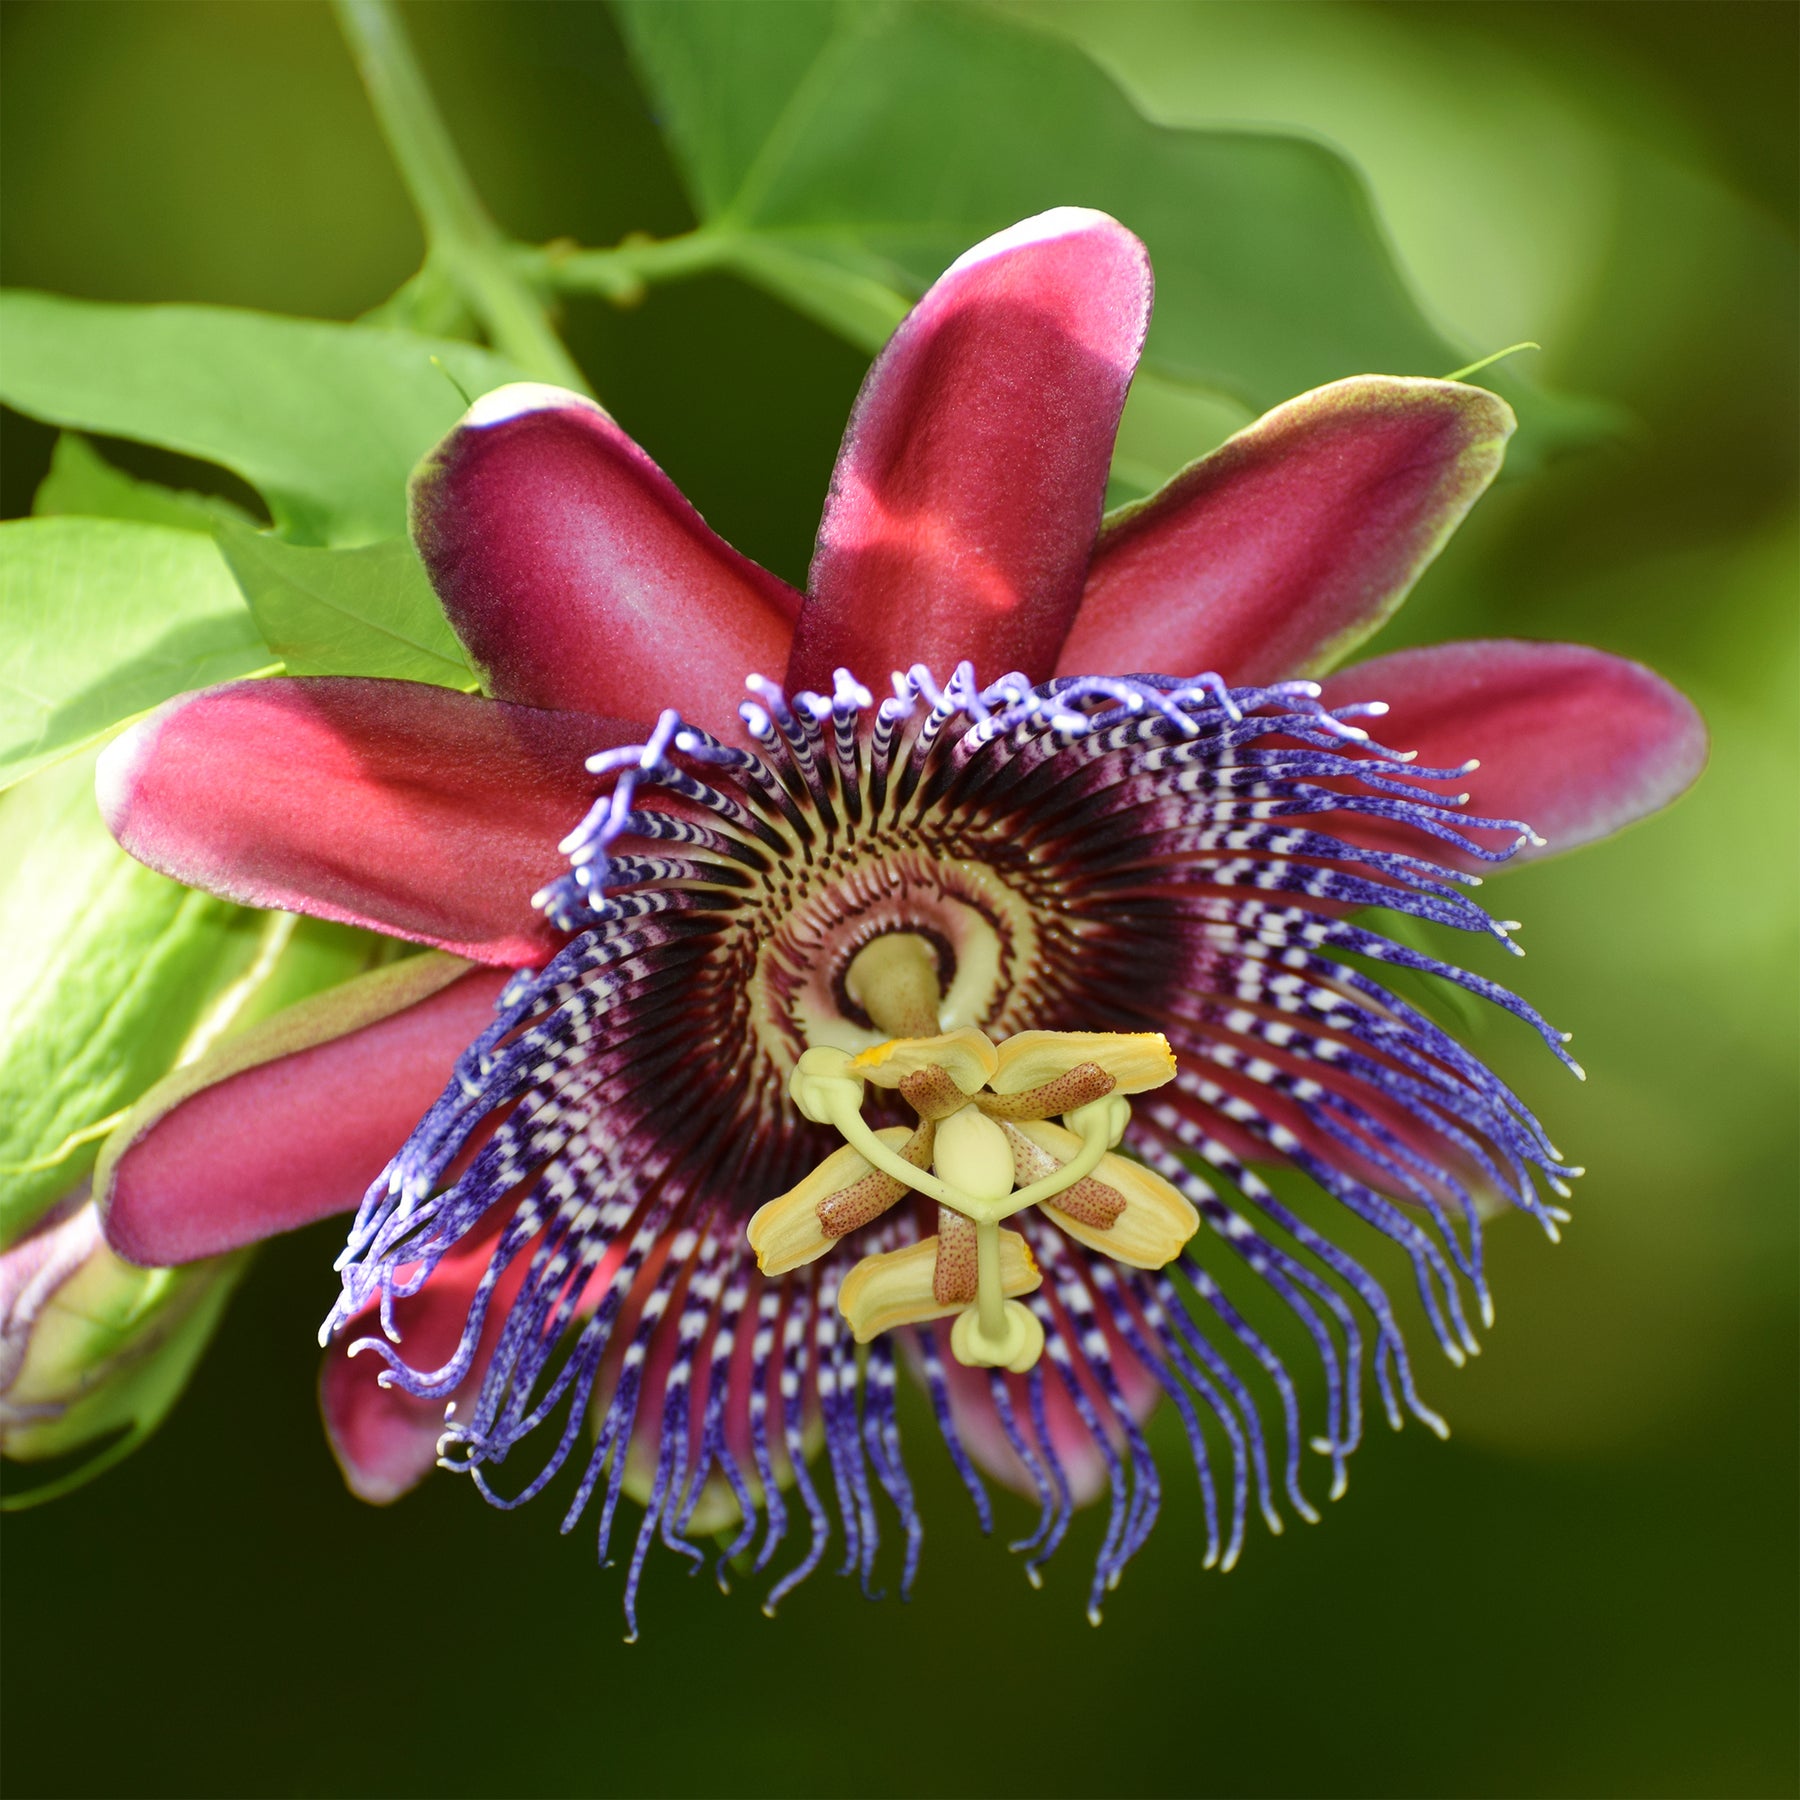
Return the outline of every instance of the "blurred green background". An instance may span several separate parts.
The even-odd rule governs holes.
[[[314,1419],[315,1323],[331,1297],[332,1227],[290,1238],[261,1257],[191,1391],[150,1447],[89,1490],[6,1523],[5,1785],[12,1794],[1791,1794],[1796,1782],[1795,8],[1784,3],[1332,6],[1083,0],[1012,7],[1085,47],[1154,119],[1293,128],[1339,145],[1366,173],[1400,262],[1435,325],[1475,353],[1535,337],[1539,379],[1631,409],[1628,439],[1506,483],[1486,500],[1378,646],[1488,633],[1582,639],[1651,662],[1697,698],[1715,734],[1712,769],[1679,809],[1600,849],[1507,880],[1532,956],[1508,975],[1575,1037],[1592,1079],[1580,1090],[1498,1027],[1482,1043],[1588,1171],[1560,1249],[1513,1220],[1491,1236],[1500,1323],[1477,1365],[1424,1374],[1456,1436],[1376,1433],[1323,1525],[1252,1543],[1227,1579],[1198,1570],[1199,1505],[1168,1419],[1165,1518],[1094,1632],[1082,1618],[1091,1515],[1034,1594],[999,1543],[984,1543],[928,1429],[908,1434],[929,1532],[916,1600],[875,1606],[821,1574],[773,1622],[653,1557],[641,1644],[622,1647],[618,1583],[547,1511],[502,1516],[446,1477],[384,1513],[346,1497]],[[324,5],[12,3],[5,6],[3,280],[97,299],[209,301],[347,319],[377,304],[418,265],[419,233]],[[572,304],[565,336],[602,397],[730,540],[797,581],[863,356],[756,291],[713,275],[653,291],[638,309]],[[599,245],[689,224],[684,194],[602,6],[474,3],[410,8],[418,49],[481,190],[508,230]],[[54,434],[5,417],[3,511],[26,512]],[[122,449],[128,466],[177,479],[174,459]],[[1031,1516],[1003,1500],[1003,1536]]]

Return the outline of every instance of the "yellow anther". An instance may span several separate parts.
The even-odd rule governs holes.
[[[832,1194],[820,1202],[817,1209],[821,1226],[828,1237],[839,1238],[866,1225],[886,1211],[907,1190],[906,1185],[880,1169],[872,1169],[849,1187]],[[898,1148],[900,1159],[921,1170],[930,1165],[935,1131],[933,1123],[923,1121]],[[893,1143],[878,1133],[878,1142]]]
[[[1125,1196],[1093,1175],[1074,1183],[1057,1196],[1053,1204],[1057,1213],[1068,1213],[1096,1231],[1106,1231],[1116,1224],[1126,1207]],[[1058,1169],[1058,1159],[1021,1132],[1016,1123],[1008,1122],[1005,1126],[1013,1151],[1020,1181],[1035,1180]]]
[[[938,1247],[934,1273],[934,1296],[940,1304],[972,1305],[978,1297],[978,1229],[972,1221],[949,1207],[939,1205],[937,1227]]]
[[[1099,1158],[1092,1177],[1124,1199],[1125,1207],[1112,1224],[1102,1227],[1057,1206],[1053,1199],[1040,1203],[1061,1230],[1115,1261],[1147,1269],[1159,1269],[1177,1256],[1199,1226],[1199,1215],[1191,1203],[1160,1175],[1127,1157],[1109,1154]],[[1083,1148],[1083,1139],[1051,1122],[1017,1122],[1008,1128],[1038,1152],[1036,1159],[1024,1151],[1016,1157],[1022,1175],[1051,1162],[1071,1166]]]
[[[903,1078],[898,1085],[901,1095],[923,1121],[939,1121],[960,1110],[968,1098],[943,1069],[934,1065],[918,1070]],[[984,1103],[992,1097],[983,1094]]]
[[[835,1127],[847,1144],[808,1179],[755,1214],[749,1233],[764,1274],[777,1274],[813,1259],[910,1189],[937,1202],[955,1243],[946,1258],[939,1236],[858,1263],[840,1289],[840,1306],[860,1342],[898,1324],[957,1315],[950,1347],[964,1365],[1025,1372],[1036,1364],[1046,1344],[1041,1322],[1012,1296],[1036,1288],[1039,1278],[1020,1234],[1000,1229],[1002,1219],[1041,1204],[1068,1234],[1122,1263],[1159,1269],[1177,1254],[1199,1224],[1196,1211],[1172,1186],[1140,1165],[1112,1154],[1131,1118],[1127,1095],[1160,1086],[1175,1075],[1175,1059],[1161,1034],[1027,1032],[996,1046],[978,1029],[965,1027],[935,1036],[896,1036],[857,1055],[817,1045],[803,1053],[790,1080],[791,1096],[806,1118]],[[883,939],[859,956],[860,1003],[881,1020],[868,995],[880,988],[888,1020],[915,1004],[929,944],[899,932],[881,955],[863,964]],[[861,1116],[865,1082],[904,1092],[922,1119],[916,1133],[895,1126],[876,1134]],[[1063,1105],[1066,1128],[1049,1124],[1044,1112]],[[975,1265],[972,1297],[968,1271],[970,1225]]]
[[[1083,1062],[1064,1074],[1036,1087],[1016,1093],[999,1094],[987,1089],[977,1098],[982,1110],[991,1117],[1006,1119],[1042,1119],[1062,1115],[1114,1091],[1116,1084],[1113,1077],[1091,1062]]]
[[[1115,1117],[1113,1103],[1124,1105],[1115,1095],[1105,1100],[1082,1110],[1086,1128],[1077,1140],[1079,1148],[1073,1158],[1059,1169],[1017,1190],[1009,1197],[1008,1212],[1044,1203],[1094,1172],[1105,1156],[1111,1143]]]
[[[989,1082],[995,1094],[1016,1094],[1039,1087],[1088,1062],[1096,1065],[1114,1078],[1116,1093],[1139,1093],[1162,1085],[1174,1077],[1177,1064],[1165,1037],[1159,1033],[1103,1033],[1027,1031],[1009,1037],[998,1046],[998,1065]]]
[[[932,1235],[902,1249],[866,1257],[854,1266],[839,1290],[839,1306],[858,1342],[866,1342],[897,1325],[921,1323],[973,1310],[963,1302],[939,1303],[933,1289],[939,1239]],[[1005,1295],[1030,1293],[1041,1284],[1041,1275],[1021,1234],[1001,1229],[997,1234],[997,1273]]]
[[[871,1129],[861,1115],[863,1088],[860,1078],[839,1072],[838,1066],[827,1059],[836,1058],[847,1067],[849,1060],[844,1052],[814,1047],[805,1052],[790,1079],[790,1093],[801,1111],[816,1123],[829,1124],[875,1168],[928,1197],[961,1209],[962,1199],[935,1177],[910,1163]],[[809,1058],[822,1059],[812,1072],[805,1068]]]
[[[834,1196],[880,1173],[860,1151],[847,1145],[830,1156],[793,1189],[762,1206],[751,1218],[746,1232],[763,1275],[779,1275],[812,1261],[834,1246],[842,1236],[825,1231],[820,1206]],[[899,1153],[913,1134],[902,1126],[875,1133],[878,1141]],[[891,1186],[895,1199],[906,1190],[896,1179]]]
[[[943,1070],[963,1093],[972,1094],[984,1087],[999,1065],[995,1046],[983,1033],[969,1026],[947,1034],[923,1038],[894,1038],[860,1053],[849,1065],[857,1075],[883,1088],[898,1087],[902,1079],[931,1066]]]

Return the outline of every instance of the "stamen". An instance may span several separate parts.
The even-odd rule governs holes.
[[[940,1205],[938,1209],[937,1255],[933,1277],[933,1299],[940,1306],[967,1307],[978,1298],[978,1229],[970,1220],[949,1207]]]
[[[818,1217],[825,1236],[839,1238],[875,1220],[906,1191],[902,1183],[880,1171],[872,1170],[859,1181],[818,1203]],[[903,1160],[922,1169],[931,1163],[935,1133],[932,1122],[927,1121],[905,1139],[898,1152]]]
[[[981,1095],[976,1102],[989,1117],[1004,1120],[1043,1120],[1076,1110],[1112,1092],[1116,1085],[1115,1078],[1092,1062],[1085,1062],[1022,1093],[992,1092]]]
[[[940,1224],[930,1296],[917,1286],[908,1252],[867,1258],[845,1288],[843,1303],[860,1339],[899,1323],[916,1323],[960,1307],[950,1344],[959,1361],[972,1366],[1028,1370],[1043,1352],[1044,1335],[1032,1312],[1010,1300],[1002,1269],[1000,1220],[1029,1206],[1065,1201],[1052,1215],[1077,1238],[1138,1266],[1160,1267],[1178,1253],[1199,1222],[1193,1208],[1161,1180],[1107,1152],[1124,1133],[1131,1109],[1119,1090],[1140,1091],[1171,1079],[1176,1065],[1161,1035],[1026,1032],[995,1045],[968,1028],[944,1036],[891,1040],[855,1058],[823,1044],[808,1050],[796,1066],[789,1089],[803,1114],[838,1128],[849,1146],[753,1218],[748,1233],[764,1273],[794,1266],[894,1202],[903,1185],[937,1200]],[[919,939],[862,964],[862,983],[872,1000],[885,992],[893,1007],[923,1018],[928,946]],[[873,1132],[861,1118],[863,1073],[896,1085],[925,1117],[909,1144],[929,1144],[932,1175],[918,1168],[919,1156],[895,1157],[897,1131]],[[1063,1105],[1073,1132],[1043,1123],[1045,1105]],[[1092,1173],[1103,1161],[1113,1166],[1113,1181],[1095,1181]],[[810,1211],[816,1211],[823,1231],[813,1234]]]
[[[958,1087],[944,1068],[936,1064],[914,1071],[899,1082],[899,1091],[921,1118],[934,1123],[949,1117],[967,1104],[969,1097]]]

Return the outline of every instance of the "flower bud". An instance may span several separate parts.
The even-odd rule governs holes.
[[[0,1453],[12,1461],[38,1462],[95,1446],[99,1454],[55,1480],[7,1497],[10,1506],[24,1505],[79,1484],[135,1447],[159,1425],[181,1391],[247,1259],[244,1255],[217,1258],[178,1269],[144,1269],[123,1262],[105,1245],[97,1211],[83,1183],[0,1257]]]

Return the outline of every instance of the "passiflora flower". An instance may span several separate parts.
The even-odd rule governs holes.
[[[1206,1505],[1208,1564],[1235,1560],[1251,1509],[1310,1517],[1297,1383],[1219,1273],[1230,1262],[1293,1312],[1323,1367],[1322,1487],[1340,1491],[1371,1374],[1386,1414],[1433,1424],[1383,1286],[1312,1212],[1291,1210],[1256,1165],[1286,1164],[1405,1253],[1437,1341],[1460,1361],[1487,1311],[1480,1220],[1514,1206],[1554,1231],[1571,1170],[1501,1080],[1366,965],[1427,971],[1525,1019],[1566,1062],[1562,1038],[1520,1000],[1362,923],[1366,907],[1511,941],[1468,895],[1489,865],[1594,839],[1670,801],[1698,772],[1704,736],[1691,706],[1645,668],[1578,646],[1500,641],[1403,652],[1314,681],[1387,617],[1497,470],[1512,416],[1492,393],[1446,381],[1361,376],[1281,406],[1141,504],[1101,521],[1112,439],[1151,310],[1144,248],[1103,214],[1060,209],[978,245],[934,285],[874,364],[846,433],[804,598],[724,545],[601,407],[559,389],[508,387],[481,399],[414,477],[414,536],[486,696],[371,679],[245,681],[171,702],[108,751],[100,799],[119,841],[157,869],[237,900],[355,922],[435,948],[273,1018],[153,1092],[111,1141],[97,1178],[111,1243],[130,1258],[176,1264],[354,1207],[321,1390],[329,1433],[354,1490],[391,1500],[441,1459],[509,1506],[579,1466],[565,1525],[595,1505],[603,1556],[622,1493],[642,1501],[625,1603],[656,1537],[693,1558],[706,1531],[766,1565],[801,1512],[807,1544],[769,1604],[819,1564],[835,1531],[816,1452],[829,1468],[845,1568],[872,1580],[882,1492],[899,1516],[910,1582],[922,1530],[895,1423],[898,1356],[915,1368],[985,1524],[984,1469],[1039,1499],[1028,1569],[1055,1551],[1075,1503],[1110,1492],[1093,1609],[1154,1522],[1160,1488],[1140,1422],[1160,1394],[1180,1411]]]

